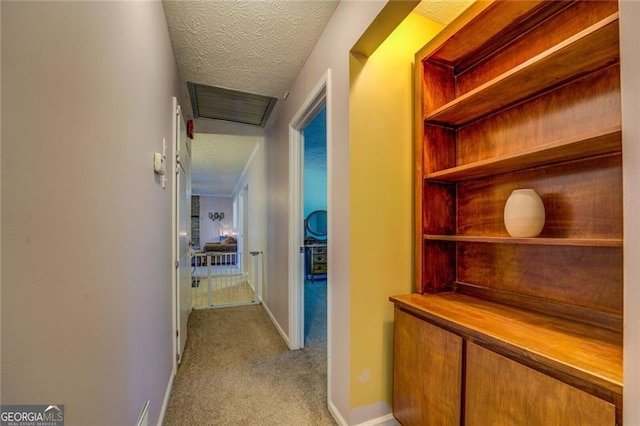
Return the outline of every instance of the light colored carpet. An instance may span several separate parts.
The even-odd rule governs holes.
[[[307,345],[304,350],[290,351],[259,304],[239,307],[194,311],[190,318],[188,331],[189,335],[182,363],[177,374],[165,418],[164,425],[253,425],[258,426],[279,425],[336,425],[326,407],[326,328],[324,339],[307,336]],[[321,332],[321,326],[314,328],[316,332]],[[321,344],[311,344],[312,340]]]

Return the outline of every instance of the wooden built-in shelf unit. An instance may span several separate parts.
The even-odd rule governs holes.
[[[509,424],[515,414],[528,417],[530,424],[622,424],[623,225],[622,141],[617,1],[478,1],[416,54],[415,244],[416,264],[414,294],[391,297],[396,309],[394,364],[394,414],[404,424],[481,424],[473,421],[484,418],[485,424]],[[512,190],[531,187],[543,198],[547,222],[538,238],[511,238],[506,231],[503,220],[504,205]],[[522,372],[523,383],[487,379],[496,365]],[[581,401],[576,407],[562,398],[575,390],[586,404],[597,404],[597,414],[575,415],[575,410],[586,414]],[[539,373],[541,383],[558,382],[560,396],[545,400],[548,386],[537,386],[532,378]],[[429,338],[426,347],[416,340],[434,332],[433,327],[452,335]],[[427,350],[435,360],[448,360],[438,365],[410,352]],[[509,395],[487,408],[495,393]],[[443,377],[456,383],[441,389]],[[418,364],[421,374],[405,373]],[[453,407],[444,398],[459,399]],[[430,385],[430,375],[440,381]],[[481,368],[486,360],[494,367]]]

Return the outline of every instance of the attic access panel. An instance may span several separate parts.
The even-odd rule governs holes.
[[[187,82],[194,114],[195,118],[206,118],[233,122],[264,127],[275,104],[278,99],[272,97],[211,86]]]

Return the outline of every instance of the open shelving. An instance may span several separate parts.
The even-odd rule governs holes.
[[[595,24],[503,74],[433,111],[425,113],[424,121],[449,125],[462,125],[485,115],[502,109],[541,92],[551,90],[560,84],[577,76],[584,75],[617,62],[619,58],[618,35],[618,14],[615,13]]]
[[[415,293],[392,297],[401,326],[395,329],[401,348],[425,348],[408,343],[412,337],[401,327],[419,327],[398,312],[408,313],[461,338],[462,364],[469,344],[479,345],[563,383],[576,387],[615,407],[615,422],[622,422],[623,229],[622,222],[622,132],[620,100],[618,2],[577,0],[572,2],[477,2],[416,55],[415,137]],[[529,187],[537,191],[545,204],[546,222],[539,238],[510,238],[503,224],[504,205],[512,190]],[[399,372],[411,366],[396,366],[399,380],[395,400],[401,421],[420,423],[426,411],[413,411],[410,401],[422,400],[410,390],[415,384],[423,394],[428,387]],[[461,394],[461,414],[474,409],[464,404],[465,378],[450,389]],[[418,360],[396,348],[399,360]],[[449,338],[443,338],[443,345],[451,350]]]
[[[562,162],[621,152],[621,126],[616,126],[583,135],[578,135],[520,151],[520,152],[497,156],[492,158],[425,174],[425,179],[437,181],[458,182],[504,173],[514,172],[520,170]]]
[[[623,239],[595,239],[573,238],[529,238],[497,237],[468,236],[450,235],[424,235],[425,241],[445,241],[460,242],[483,243],[521,244],[534,245],[578,246],[597,247],[623,247]]]

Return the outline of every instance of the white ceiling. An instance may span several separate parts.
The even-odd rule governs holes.
[[[231,196],[245,168],[248,161],[257,145],[261,141],[262,137],[251,136],[223,135],[196,133],[192,142],[192,194],[199,195]]]
[[[461,13],[472,4],[476,0],[422,0],[414,10],[414,12],[426,17],[436,22],[446,25],[452,21]]]
[[[163,0],[164,7],[179,73],[186,96],[186,81],[281,98],[291,86],[338,4],[335,0]],[[204,119],[194,119],[195,137],[192,150],[193,172],[192,193],[203,195],[231,195],[257,142],[263,134],[262,128]],[[439,23],[447,24],[474,1],[472,0],[424,0],[414,11]],[[189,114],[191,105],[183,105],[183,109]],[[183,103],[188,103],[188,95],[183,98]]]

